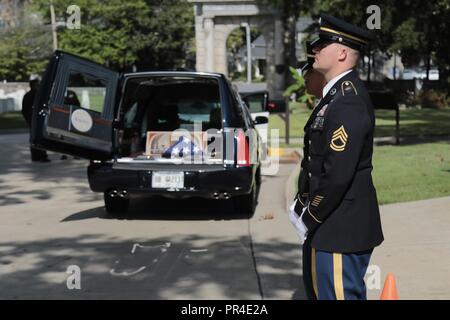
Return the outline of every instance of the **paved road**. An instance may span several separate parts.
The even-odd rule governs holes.
[[[107,299],[112,298],[133,299],[300,299],[304,297],[301,286],[300,261],[301,257],[296,237],[285,216],[285,182],[296,165],[282,164],[279,175],[264,177],[256,214],[250,219],[236,215],[230,205],[221,202],[192,200],[136,199],[132,202],[131,213],[112,217],[104,211],[102,195],[90,192],[86,177],[87,161],[71,159],[62,161],[57,154],[50,154],[51,163],[30,163],[26,134],[0,135],[0,298],[22,299],[26,298],[69,299],[90,298]],[[67,290],[67,269],[72,264],[81,268],[81,290]]]
[[[0,135],[0,299],[48,298],[71,299],[91,298],[108,299],[304,299],[304,294],[301,282],[301,256],[297,239],[284,213],[292,196],[298,164],[281,164],[278,176],[264,176],[256,214],[250,219],[234,214],[232,206],[222,202],[191,200],[187,201],[136,199],[132,202],[131,213],[114,217],[108,216],[103,207],[102,195],[90,192],[86,177],[86,161],[70,159],[66,161],[59,160],[59,155],[51,154],[52,164],[30,163],[25,134]],[[370,264],[380,270],[380,286],[367,291],[369,299],[378,299],[386,272],[395,272],[401,299],[448,299],[450,295],[450,256],[449,251],[450,197],[382,206],[381,211],[385,241],[374,253]],[[81,268],[81,290],[67,290],[67,267],[75,264]]]
[[[450,300],[450,197],[443,197],[434,199],[385,205],[381,207],[382,218],[385,241],[380,247],[375,249],[371,260],[371,264],[379,266],[384,280],[386,273],[391,272],[397,276],[397,285],[400,299],[445,299]],[[374,292],[369,292],[368,297],[374,299],[379,297]]]

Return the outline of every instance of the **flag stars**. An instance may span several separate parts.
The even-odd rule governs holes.
[[[179,137],[178,142],[173,145],[164,152],[162,156],[166,158],[183,158],[188,156],[201,155],[203,153],[201,148],[200,148],[192,142],[192,140],[186,137]]]

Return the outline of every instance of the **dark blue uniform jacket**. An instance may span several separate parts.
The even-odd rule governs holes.
[[[372,104],[364,84],[355,71],[351,71],[337,82],[322,99],[315,108],[305,126],[304,147],[304,157],[301,164],[301,172],[299,177],[296,212],[301,215],[303,207],[308,206],[302,219],[308,229],[312,247],[317,249],[331,252],[350,253],[368,250],[382,243],[383,239],[377,196],[372,179],[372,159],[375,118]]]

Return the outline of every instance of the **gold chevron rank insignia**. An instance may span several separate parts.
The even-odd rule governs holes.
[[[343,125],[333,132],[333,134],[330,145],[331,149],[338,152],[344,151],[345,149],[348,138],[348,136]]]

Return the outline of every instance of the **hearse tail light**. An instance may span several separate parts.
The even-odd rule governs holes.
[[[240,129],[237,129],[236,135],[237,157],[237,165],[240,166],[250,166],[249,149],[249,143],[245,134],[244,130]]]

